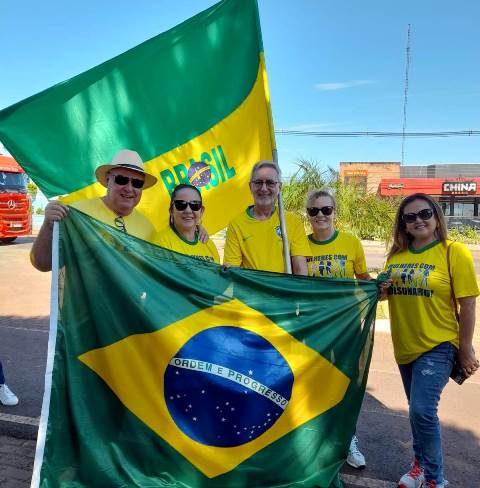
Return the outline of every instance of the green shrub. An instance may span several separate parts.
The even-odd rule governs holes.
[[[452,240],[461,242],[469,244],[480,244],[480,235],[474,227],[466,226],[456,228],[452,228],[448,230],[448,238]]]

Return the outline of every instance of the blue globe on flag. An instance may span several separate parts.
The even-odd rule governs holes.
[[[177,426],[190,438],[205,445],[224,447],[238,446],[249,442],[263,434],[281,417],[291,397],[294,376],[287,362],[271,343],[259,335],[246,329],[230,326],[221,326],[204,330],[190,339],[170,361],[165,371],[164,392],[166,404],[170,414]]]
[[[188,179],[191,184],[196,187],[202,187],[206,185],[210,182],[211,178],[211,169],[209,165],[202,161],[200,162],[196,162],[191,165],[188,171]]]

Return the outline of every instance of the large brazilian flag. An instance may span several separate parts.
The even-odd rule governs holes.
[[[159,177],[159,184],[144,193],[139,208],[159,229],[167,224],[169,194],[177,183],[190,182],[201,188],[208,209],[204,224],[211,233],[225,227],[230,219],[250,203],[248,184],[249,173],[254,163],[262,159],[271,159],[274,140],[260,26],[256,0],[224,0],[172,29],[86,72],[0,111],[0,140],[47,197],[66,195],[65,203],[104,195],[105,190],[94,178],[95,167],[109,162],[118,150],[126,148],[137,151],[146,163],[146,170]]]
[[[103,488],[108,487],[216,488],[235,487],[341,487],[338,473],[344,463],[363,398],[371,354],[377,291],[376,283],[341,279],[319,279],[235,268],[223,270],[220,266],[158,247],[114,229],[72,209],[60,226],[59,296],[56,347],[48,352],[54,360],[51,387],[46,393],[38,444],[33,487]]]

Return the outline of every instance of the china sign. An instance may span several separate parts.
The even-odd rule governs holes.
[[[442,183],[442,192],[445,194],[467,194],[476,193],[477,189],[477,182],[467,181],[458,182],[460,181],[450,182],[446,181]]]

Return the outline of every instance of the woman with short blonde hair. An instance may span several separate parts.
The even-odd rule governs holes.
[[[314,190],[308,194],[306,202],[306,212],[313,231],[308,237],[311,255],[307,257],[308,275],[322,278],[354,278],[370,280],[371,276],[367,271],[365,255],[360,240],[353,235],[336,230],[335,221],[337,206],[335,198],[331,192],[324,189]],[[364,468],[366,464],[364,456],[359,449],[357,436],[353,435],[346,461],[351,466],[357,469]]]

